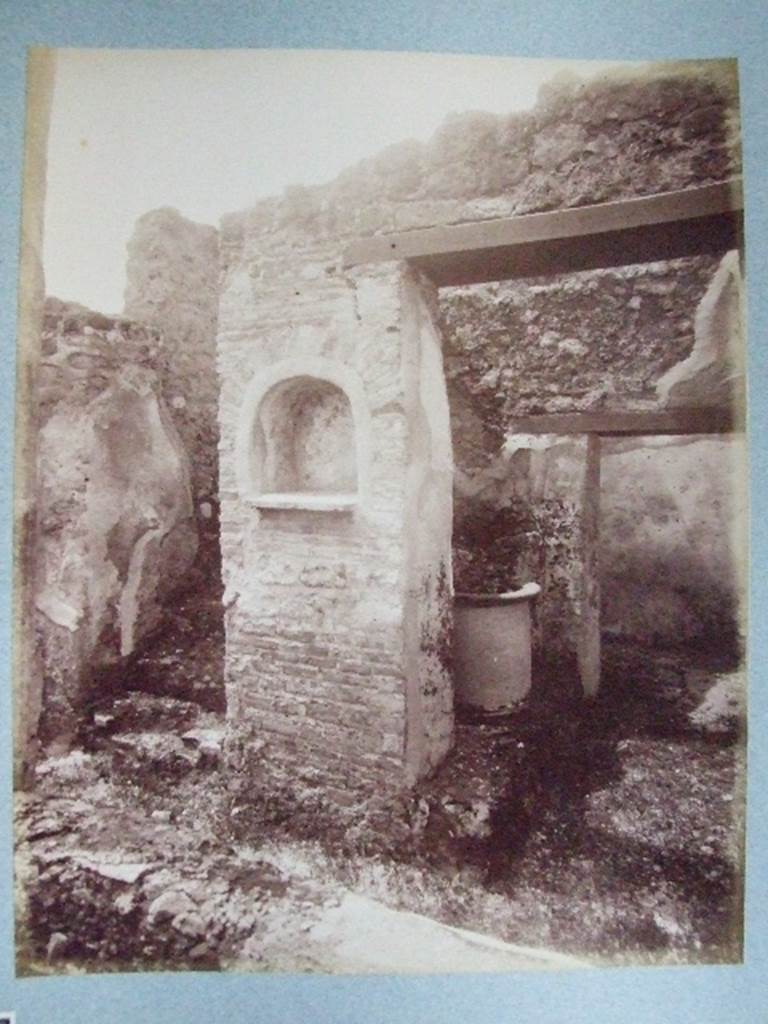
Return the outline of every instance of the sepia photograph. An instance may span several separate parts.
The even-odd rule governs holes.
[[[161,971],[403,976],[724,964],[743,962],[747,689],[748,488],[741,114],[736,59],[617,62],[330,50],[36,49],[29,50],[16,401],[13,689],[15,960],[18,977]]]

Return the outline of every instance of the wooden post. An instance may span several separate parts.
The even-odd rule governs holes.
[[[594,698],[599,690],[601,653],[600,624],[599,541],[601,437],[597,434],[590,434],[587,438],[586,460],[582,488],[582,523],[581,527],[582,569],[579,603],[579,618],[577,630],[577,658],[581,683],[585,697]]]

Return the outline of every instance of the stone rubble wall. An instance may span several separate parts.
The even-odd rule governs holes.
[[[458,392],[474,413],[481,416],[484,427],[504,439],[515,416],[592,409],[617,410],[661,408],[657,385],[669,370],[686,360],[695,346],[694,316],[721,261],[715,256],[697,256],[649,264],[442,290],[441,317],[446,350],[446,365],[452,396]]]
[[[578,500],[574,491],[555,494],[565,443],[531,453],[534,467],[520,461],[529,439],[511,438],[512,422],[518,415],[583,410],[642,410],[674,405],[744,404],[742,289],[736,252],[511,282],[442,290],[440,303],[455,443],[457,521],[484,508],[526,504],[527,545],[507,571],[518,583],[538,565],[545,591],[538,605],[537,637],[541,648],[570,647],[574,622],[567,609],[576,605],[581,566],[578,556]],[[699,185],[740,174],[736,93],[722,66],[710,65],[713,76],[663,75],[654,84],[629,77],[621,88],[579,87],[576,83],[548,86],[535,119],[538,130],[524,190],[540,198],[559,194],[568,206]],[[694,640],[708,635],[715,603],[730,636],[738,629],[739,610],[732,579],[716,575],[713,566],[739,558],[741,549],[715,507],[698,519],[698,532],[687,555],[681,529],[657,514],[658,507],[676,501],[672,465],[693,460],[692,453],[667,458],[669,475],[654,474],[656,491],[636,480],[637,462],[618,453],[608,463],[602,487],[605,512],[601,525],[603,600],[609,629],[643,642],[676,635]],[[629,602],[613,601],[620,583],[616,552],[622,548],[622,531],[613,508],[627,502],[630,490],[640,503],[634,512],[644,523],[647,563],[659,564],[674,550],[673,563],[692,574],[688,583],[668,573],[650,606],[672,612],[672,620],[652,628],[654,613],[632,614]],[[712,470],[732,481],[731,462],[744,459],[728,441],[709,440],[695,449],[713,458]],[[632,573],[641,578],[643,557],[635,545]],[[553,178],[542,177],[545,154],[557,170]],[[591,162],[598,151],[608,158],[600,170]],[[546,204],[515,211],[551,208]]]
[[[282,197],[261,201],[250,209],[222,219],[224,267],[233,265],[252,233],[288,238],[307,229],[316,237],[345,238],[575,207],[724,181],[741,170],[736,65],[728,60],[659,65],[643,70],[620,70],[586,83],[573,76],[560,76],[541,90],[534,110],[502,116],[472,111],[450,116],[428,144],[410,140],[390,147],[344,172],[328,185],[288,188]],[[252,268],[256,278],[268,283],[269,263]]]

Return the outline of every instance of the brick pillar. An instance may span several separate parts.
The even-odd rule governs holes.
[[[406,786],[430,770],[449,749],[452,733],[452,690],[448,661],[451,615],[450,549],[452,517],[452,467],[449,416],[433,287],[397,263],[339,274],[332,250],[315,248],[302,254],[283,249],[270,263],[270,283],[255,289],[247,254],[226,279],[220,310],[222,552],[226,593],[226,665],[229,729],[246,763],[300,791],[306,785],[336,796]],[[252,260],[264,260],[264,252],[254,246]]]

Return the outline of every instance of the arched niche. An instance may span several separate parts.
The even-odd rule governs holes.
[[[241,412],[236,455],[240,496],[261,508],[298,508],[334,511],[355,507],[367,491],[369,435],[369,416],[361,380],[351,369],[324,359],[281,361],[254,378],[248,390]]]

